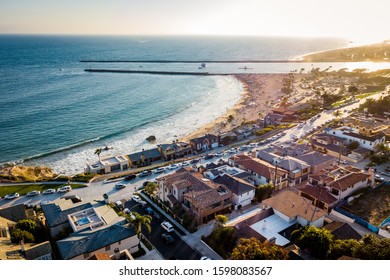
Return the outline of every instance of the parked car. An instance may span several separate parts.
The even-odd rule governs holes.
[[[225,154],[222,152],[218,152],[214,154],[216,157],[221,157]]]
[[[199,259],[202,260],[210,260],[212,259],[206,256],[203,256]]]
[[[203,158],[206,160],[210,159],[214,157],[214,154],[206,154]]]
[[[55,193],[57,191],[54,189],[47,189],[43,191],[42,194],[42,195],[46,195]]]
[[[62,193],[68,192],[72,190],[71,186],[67,185],[62,187],[61,187],[57,189],[57,192]]]
[[[161,225],[165,231],[166,230],[168,232],[170,232],[174,231],[174,228],[171,223],[170,223],[166,221],[165,221],[161,223]]]
[[[192,161],[191,159],[189,163],[192,164],[198,163],[200,160],[198,159],[192,159]]]
[[[165,169],[164,167],[158,167],[160,168],[156,168],[154,171],[154,173],[162,173],[166,170]]]
[[[190,164],[188,162],[184,161],[182,163],[181,161],[181,166],[187,166]]]
[[[117,183],[115,186],[116,189],[122,189],[126,187],[126,184],[122,183]]]
[[[137,195],[132,195],[131,199],[136,202],[139,203],[142,199]]]
[[[173,170],[173,169],[177,169],[179,166],[176,164],[170,164],[172,165],[168,166],[168,169]]]
[[[26,196],[29,197],[36,196],[40,194],[41,192],[37,190],[32,190],[34,191],[30,191],[29,194],[28,192]]]
[[[135,175],[137,174],[131,174],[124,177],[125,182],[126,181],[134,180],[137,176]]]
[[[146,171],[142,171],[139,175],[139,177],[146,177],[152,174],[152,171],[148,170],[144,170]]]
[[[19,193],[16,192],[16,193],[9,194],[5,195],[4,199],[9,200],[14,199],[19,197]]]
[[[120,209],[120,210],[124,208],[123,203],[119,200],[115,202],[115,206],[119,209]]]
[[[138,204],[140,204],[142,208],[146,208],[147,206],[147,202],[146,202],[142,200],[138,202],[140,203]]]
[[[174,242],[174,240],[172,236],[166,233],[163,233],[161,236],[164,241],[169,244]]]

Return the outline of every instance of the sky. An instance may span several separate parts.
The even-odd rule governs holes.
[[[216,35],[273,36],[328,37],[337,37],[364,42],[375,42],[390,38],[390,19],[388,15],[390,8],[390,1],[386,0],[231,0],[68,0],[64,1],[56,0],[0,0],[0,33],[37,34],[116,34],[135,35]]]

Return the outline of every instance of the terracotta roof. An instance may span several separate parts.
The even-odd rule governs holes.
[[[241,154],[231,157],[231,158],[235,163],[239,165],[244,167],[244,168],[257,174],[260,175],[265,178],[274,180],[275,178],[275,173],[276,167],[273,165],[265,161],[242,154]],[[289,172],[279,167],[277,169],[277,177],[279,178],[284,176]]]
[[[232,195],[232,193],[226,186],[220,185],[219,184],[218,188],[209,189],[206,191],[192,191],[184,194],[184,196],[187,200],[191,201],[194,206],[200,209],[204,209],[209,207],[214,204],[225,200],[226,199],[230,199]]]
[[[325,188],[316,186],[306,185],[305,186],[298,188],[298,190],[316,199],[329,205],[331,205],[337,201],[337,198],[336,198],[329,193]]]
[[[360,173],[351,173],[329,184],[329,187],[337,189],[343,191],[361,181],[367,180],[367,179],[371,176],[366,174]]]
[[[287,216],[291,218],[296,218],[298,215],[308,221],[315,221],[322,217],[326,216],[326,212],[312,205],[310,201],[302,197],[294,192],[290,190],[285,190],[270,198],[263,200],[263,204],[267,205]]]

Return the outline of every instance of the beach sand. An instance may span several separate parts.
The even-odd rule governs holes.
[[[238,79],[243,85],[243,91],[242,96],[238,102],[223,115],[219,117],[212,122],[196,130],[182,139],[184,141],[188,141],[193,138],[202,136],[208,133],[218,135],[218,134],[228,132],[239,126],[246,121],[254,121],[264,117],[272,108],[271,104],[275,104],[277,100],[284,95],[281,91],[283,84],[283,79],[287,78],[288,74],[237,74],[233,76]],[[228,121],[229,114],[233,116],[233,120],[229,123]]]

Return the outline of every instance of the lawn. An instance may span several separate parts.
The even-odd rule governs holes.
[[[58,184],[43,184],[23,185],[18,185],[0,186],[0,197],[4,197],[5,195],[17,192],[18,193],[22,196],[33,190],[38,190],[42,192],[44,190],[52,188],[56,189],[62,186],[70,184],[61,184],[60,183]],[[85,185],[81,184],[71,184],[70,185],[74,190],[76,188],[85,187]]]
[[[381,224],[380,223],[390,216],[390,184],[386,184],[381,186],[381,187],[362,195],[358,198],[349,203],[344,205],[342,209],[348,212],[358,216],[373,225],[377,227]]]

